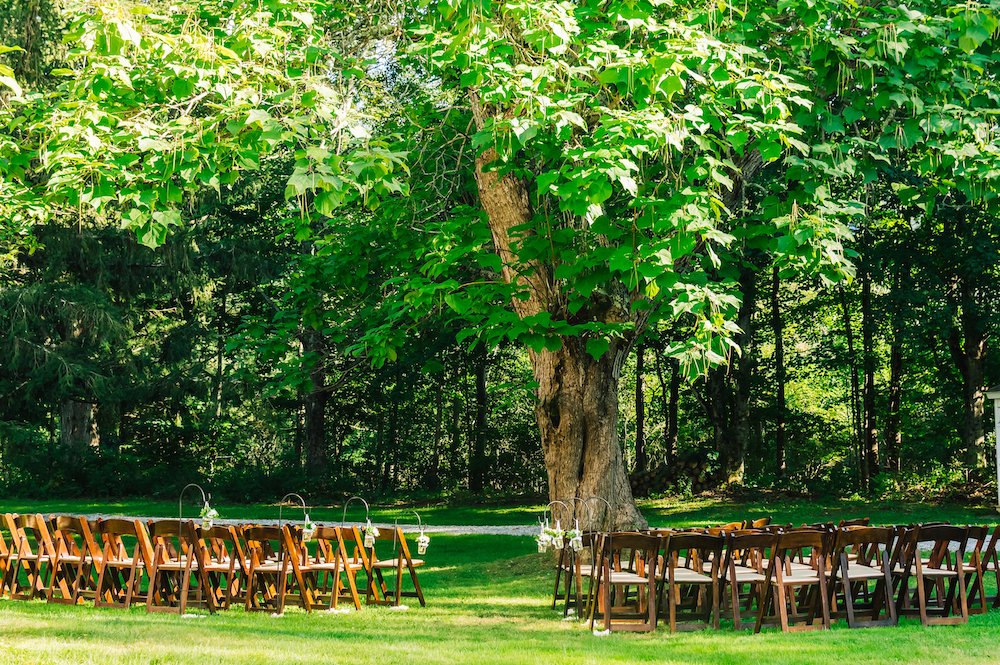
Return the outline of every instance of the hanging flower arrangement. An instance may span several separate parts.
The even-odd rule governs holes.
[[[422,555],[426,554],[427,548],[429,546],[430,538],[422,530],[417,539],[418,554]]]
[[[206,500],[200,512],[200,517],[202,521],[202,528],[206,530],[211,529],[213,526],[215,519],[219,517],[218,511],[211,507]]]
[[[380,534],[379,528],[371,524],[369,519],[366,525],[362,530],[364,535],[364,548],[374,548],[375,540]]]
[[[315,533],[316,527],[312,522],[308,514],[305,514],[302,529],[302,538],[303,542],[307,542],[311,541]]]
[[[566,537],[569,541],[569,545],[573,552],[580,552],[583,548],[582,533],[577,524],[574,528],[566,532]]]

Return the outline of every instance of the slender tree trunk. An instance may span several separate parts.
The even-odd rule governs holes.
[[[889,364],[890,374],[887,392],[888,399],[885,432],[885,451],[883,465],[887,470],[898,473],[900,469],[900,458],[902,443],[901,420],[902,388],[903,358],[900,293],[904,270],[909,278],[909,268],[897,263],[893,279],[893,294],[895,298],[892,305],[891,316],[891,335]]]
[[[775,467],[776,477],[780,479],[785,477],[787,469],[786,454],[786,398],[785,394],[786,372],[784,358],[783,324],[781,315],[780,300],[780,276],[778,267],[774,267],[772,273],[771,306],[772,322],[775,344],[776,415],[775,420]]]
[[[870,257],[864,257],[862,263],[861,275],[862,287],[862,356],[864,380],[863,399],[863,455],[862,466],[863,474],[862,481],[863,489],[871,491],[871,478],[878,473],[878,454],[876,416],[874,328],[875,324],[872,309],[872,283]]]
[[[597,361],[586,352],[584,338],[564,338],[562,348],[556,351],[528,352],[538,386],[536,412],[549,482],[550,499],[597,496],[611,502],[613,514],[595,516],[599,526],[616,529],[646,525],[633,500],[618,438],[618,384],[621,361],[628,348],[622,340],[613,340],[608,351]],[[519,317],[526,318],[547,312],[554,317],[567,315],[564,300],[554,285],[550,267],[539,260],[521,261],[515,251],[513,237],[531,235],[523,229],[533,218],[527,189],[522,181],[508,175],[501,177],[491,166],[498,155],[492,147],[477,156],[476,177],[480,202],[487,216],[495,250],[501,260],[504,280],[523,289],[525,297],[512,297],[511,307]],[[480,130],[491,120],[476,95],[470,94],[473,117]],[[599,316],[626,316],[616,310]]]
[[[963,415],[959,424],[962,446],[961,456],[963,462],[970,470],[986,466],[985,447],[985,368],[988,338],[983,332],[985,325],[977,314],[973,288],[963,280],[961,287],[963,305],[959,318],[959,325],[951,329],[948,340],[949,350],[962,378],[963,400]]]
[[[440,474],[441,458],[440,454],[444,412],[443,387],[440,373],[435,382],[435,418],[432,453],[428,470],[425,477],[425,484],[428,489],[437,490],[441,489],[441,478]]]
[[[469,491],[475,493],[483,492],[487,462],[485,452],[488,407],[487,398],[487,370],[488,358],[485,346],[481,345],[477,350],[476,375],[476,393],[474,431],[472,439],[472,447],[470,453],[469,476]]]
[[[634,472],[644,472],[648,466],[648,459],[645,440],[645,399],[643,378],[645,349],[644,344],[640,343],[636,349],[636,374],[635,397],[636,423],[635,446],[635,459]]]
[[[316,354],[316,360],[309,373],[309,387],[303,396],[304,414],[304,432],[306,475],[311,478],[321,478],[325,476],[328,463],[326,443],[326,423],[325,414],[328,395],[326,389],[326,373],[324,365],[325,347],[322,336],[318,331],[308,330],[303,335],[301,341],[304,354]]]
[[[227,292],[223,291],[220,310],[217,315],[216,324],[216,361],[215,374],[213,382],[213,396],[215,404],[214,414],[215,420],[221,418],[223,407],[223,389],[225,366],[225,317],[227,302]]]
[[[860,388],[856,359],[854,335],[847,295],[842,285],[839,290],[845,334],[847,345],[848,365],[851,391],[850,400],[852,423],[852,444],[855,456],[858,462],[859,484],[863,484],[864,475],[862,469],[863,459],[861,442],[861,421]]]
[[[679,363],[671,358],[671,376],[669,385],[665,382],[662,364],[662,354],[658,351],[654,355],[654,362],[660,389],[662,413],[664,424],[664,440],[663,445],[666,468],[672,468],[674,464],[677,446],[678,432],[677,414],[679,395]]]

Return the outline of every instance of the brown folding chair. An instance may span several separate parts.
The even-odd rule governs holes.
[[[828,587],[831,599],[831,616],[835,618],[845,618],[850,628],[894,625],[898,624],[893,597],[892,568],[893,528],[857,526],[838,529],[830,558]],[[858,612],[868,610],[871,618],[859,621]],[[838,602],[844,606],[842,611],[838,609]],[[859,600],[859,595],[863,600],[863,605]],[[880,618],[884,609],[885,616]]]
[[[382,528],[375,540],[377,545],[369,550],[370,564],[376,579],[376,585],[383,599],[379,601],[376,596],[370,594],[366,600],[370,604],[380,604],[400,607],[402,598],[416,598],[422,607],[425,606],[425,600],[419,581],[416,569],[424,565],[423,559],[414,559],[410,554],[406,540],[401,528]],[[380,558],[376,551],[379,543],[388,543],[392,542],[392,554],[387,558]],[[413,591],[403,591],[403,576],[404,570],[409,575]],[[384,571],[393,574],[394,581],[391,587],[387,586]]]
[[[768,526],[771,524],[772,518],[769,516],[761,518],[747,521],[746,524],[746,529],[760,529]]]
[[[599,616],[606,631],[651,631],[655,629],[657,618],[657,591],[659,554],[663,540],[660,536],[634,533],[611,533],[604,536],[595,584],[596,590],[596,602],[592,603],[589,617],[591,630]]]
[[[360,560],[348,556],[342,528],[331,526],[316,526],[313,538],[316,542],[316,554],[310,561],[309,566],[314,576],[317,603],[322,603],[323,594],[329,594],[329,598],[326,602],[326,607],[336,609],[341,599],[349,600],[358,611],[362,608],[356,581],[357,575],[364,567]]]
[[[132,604],[144,602],[146,597],[142,594],[142,582],[144,577],[148,578],[149,569],[152,553],[145,527],[139,520],[118,519],[102,519],[97,522],[98,536],[103,547],[102,556],[102,563],[95,592],[95,607],[130,608]],[[133,540],[135,545],[129,546]]]
[[[719,627],[720,611],[720,570],[722,563],[722,554],[726,538],[722,535],[687,533],[676,533],[665,538],[665,560],[660,572],[659,607],[660,616],[668,621],[670,632]],[[668,594],[667,607],[662,604],[664,594]]]
[[[9,564],[10,560],[11,548],[5,535],[7,529],[6,524],[6,515],[0,522],[0,597],[2,597],[6,591],[7,587]]]
[[[981,548],[980,565],[980,570],[974,572],[976,578],[967,580],[967,584],[970,588],[968,599],[970,607],[970,613],[977,614],[985,612],[987,607],[992,603],[992,608],[1000,608],[1000,559],[1000,525],[997,525],[992,532],[988,543]],[[991,575],[994,579],[994,584],[997,591],[994,596],[987,596],[984,581]],[[979,597],[980,606],[972,610],[972,605]],[[971,571],[967,570],[967,574]]]
[[[285,525],[280,527],[260,526],[244,527],[243,533],[246,543],[249,562],[249,571],[247,579],[245,607],[246,611],[265,611],[270,610],[279,615],[283,613],[286,604],[297,604],[310,613],[314,606],[314,590],[307,576],[310,572],[306,554],[302,546],[300,531]]]
[[[734,630],[741,630],[754,627],[756,619],[742,620],[741,612],[752,616],[755,603],[759,603],[765,596],[767,576],[765,562],[770,560],[778,535],[758,528],[731,532],[729,535],[724,564],[720,573],[723,593],[727,584],[730,592],[727,602],[728,609],[731,613]]]
[[[968,623],[968,609],[965,580],[965,566],[960,565],[964,560],[969,530],[963,526],[936,524],[931,526],[919,525],[906,531],[907,544],[905,548],[906,557],[897,572],[900,581],[897,599],[897,615],[919,616],[923,625],[950,625]],[[925,560],[921,551],[921,543],[931,543],[930,556]],[[911,581],[916,581],[915,589],[910,588]]]
[[[573,612],[579,617],[585,617],[593,594],[595,576],[603,534],[596,532],[583,532],[581,536],[582,549],[576,553],[568,546],[561,552],[559,564],[560,569],[557,573],[557,585],[559,581],[559,574],[563,574],[564,589],[561,597],[565,600],[563,611],[564,618]],[[584,580],[588,582],[584,591]]]
[[[86,597],[95,589],[94,572],[99,572],[102,555],[86,518],[61,515],[52,518],[50,522],[53,547],[52,568],[48,591],[48,602],[74,605]]]
[[[193,580],[197,596],[195,604],[206,606],[210,613],[215,614],[215,595],[210,592],[204,569],[208,556],[195,530],[194,522],[169,519],[149,522],[148,530],[153,549],[153,554],[149,571],[149,587],[146,597],[146,611],[175,613],[183,615],[187,610]]]
[[[9,595],[10,599],[27,600],[35,598],[46,598],[48,585],[44,578],[52,576],[51,566],[53,547],[46,520],[39,514],[26,515],[6,514],[5,519],[12,538],[12,547],[8,557]],[[21,573],[26,575],[22,584]],[[26,591],[20,591],[20,587],[25,587]]]
[[[969,614],[985,614],[988,610],[988,601],[985,587],[984,548],[986,544],[986,540],[990,535],[989,526],[968,526],[968,539],[975,542],[971,551],[967,550],[965,554],[967,560],[962,561],[964,573],[966,577],[965,581]],[[973,606],[978,597],[979,607]]]
[[[376,603],[383,604],[383,599],[372,567],[372,563],[368,549],[364,545],[364,538],[358,525],[354,525],[350,527],[340,527],[342,536],[348,556],[348,563],[358,572],[364,571],[366,577],[365,582],[365,592],[366,598],[373,598]],[[357,588],[361,589],[361,585],[356,582]]]
[[[236,527],[219,525],[207,530],[197,526],[197,535],[202,544],[203,557],[203,566],[208,592],[212,595],[215,606],[228,610],[233,602],[241,602],[245,588],[245,581],[248,574],[248,562],[244,554],[244,548],[239,535],[239,531]]]
[[[784,632],[823,629],[828,629],[830,622],[826,580],[826,555],[829,544],[829,533],[818,530],[798,529],[793,531],[779,534],[769,562],[755,630],[759,633],[764,624],[778,624]],[[804,567],[793,568],[791,559],[803,556],[807,549],[809,553],[809,564]],[[820,624],[816,626],[817,608],[820,613]],[[768,614],[773,606],[775,614]]]

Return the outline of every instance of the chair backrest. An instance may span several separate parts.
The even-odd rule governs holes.
[[[657,562],[664,539],[658,536],[640,534],[632,532],[613,532],[605,536],[603,549],[603,560],[613,567],[620,567],[626,562],[633,567],[634,572],[641,575],[650,575],[654,577],[657,575]]]
[[[105,561],[112,560],[122,560],[131,558],[135,546],[131,547],[125,541],[135,540],[142,563],[148,568],[152,564],[153,551],[145,525],[138,520],[134,519],[110,518],[112,519],[99,519],[97,523],[98,531],[103,549]]]
[[[756,569],[762,572],[762,562],[770,558],[770,553],[773,549],[777,541],[777,534],[772,532],[758,529],[750,529],[730,533],[728,538],[727,555],[735,564]]]
[[[4,517],[7,519],[12,541],[11,546],[12,550],[19,550],[23,553],[41,556],[49,556],[54,555],[55,550],[48,527],[48,521],[40,514],[9,514]]]
[[[701,563],[706,562],[712,562],[712,577],[716,576],[722,561],[722,552],[727,540],[724,535],[682,533],[670,536],[665,542],[666,567],[676,567],[682,558],[685,562],[685,566],[701,573]]]
[[[708,528],[710,532],[718,531],[719,532],[724,532],[740,530],[746,528],[747,522],[745,521],[736,521],[715,526]]]
[[[831,544],[831,533],[822,530],[796,529],[778,534],[773,559],[784,561],[789,555],[798,555],[804,558],[807,549],[810,557],[814,564],[821,558],[825,559]]]
[[[158,552],[160,557],[158,563],[162,563],[168,560],[177,560],[182,556],[195,557],[199,562],[203,561],[202,553],[197,545],[198,541],[193,520],[162,519],[150,521],[147,526],[151,544],[154,548],[154,553]]]
[[[246,553],[249,560],[256,558],[256,563],[260,564],[269,559],[277,558],[282,559],[292,554],[297,555],[290,560],[298,563],[301,553],[299,545],[288,526],[255,526],[245,526],[242,531],[247,547]]]
[[[865,527],[869,526],[870,522],[870,518],[866,517],[862,518],[859,518],[847,520],[841,520],[838,525],[839,528],[856,527],[858,526]]]
[[[918,525],[911,531],[912,535],[909,550],[909,561],[911,565],[920,554],[919,549],[921,543],[932,543],[930,559],[923,567],[934,568],[950,567],[952,560],[963,559],[966,551],[969,534],[969,527],[937,523],[929,525]]]
[[[405,535],[400,527],[397,526],[392,528],[384,528],[380,529],[379,534],[376,538],[376,542],[393,542],[392,553],[393,558],[401,557],[404,561],[411,560],[409,549],[406,540]],[[372,559],[372,563],[379,560],[374,547],[371,552]]]
[[[762,518],[747,521],[747,528],[752,528],[757,529],[765,527],[771,524],[772,517],[767,516]]]
[[[206,556],[218,563],[228,563],[233,560],[242,572],[247,572],[247,563],[244,544],[240,536],[241,527],[229,525],[220,525],[204,530],[200,525],[196,525],[197,536],[203,544],[203,550]]]
[[[68,554],[74,556],[88,556],[92,558],[100,558],[101,550],[95,539],[89,523],[86,518],[64,515],[53,516],[51,522],[53,543],[60,554]]]

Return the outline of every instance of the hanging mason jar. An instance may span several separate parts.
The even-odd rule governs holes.
[[[417,540],[418,552],[419,555],[425,555],[429,544],[430,539],[425,533],[421,532]]]

